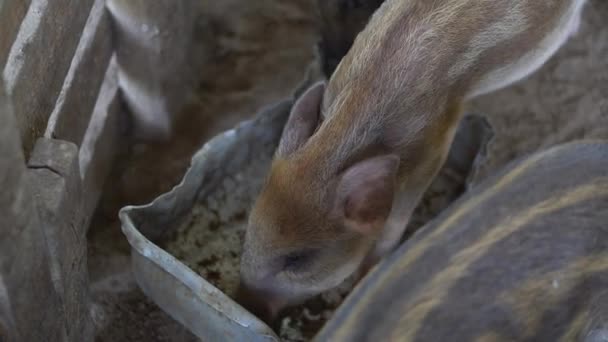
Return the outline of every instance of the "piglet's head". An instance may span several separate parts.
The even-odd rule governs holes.
[[[338,285],[356,271],[382,229],[391,209],[396,176],[399,160],[393,155],[378,156],[355,163],[338,172],[328,172],[321,156],[316,157],[314,147],[306,145],[320,123],[320,106],[325,87],[324,83],[318,83],[310,88],[301,96],[293,107],[274,158],[267,181],[255,203],[250,214],[241,263],[241,283],[237,301],[266,321],[272,321],[283,307],[297,303]],[[301,158],[305,154],[313,157]]]

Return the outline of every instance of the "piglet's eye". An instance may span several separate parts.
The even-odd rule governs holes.
[[[291,271],[297,271],[309,265],[315,255],[315,251],[311,250],[302,250],[298,251],[292,252],[283,257],[283,269]]]

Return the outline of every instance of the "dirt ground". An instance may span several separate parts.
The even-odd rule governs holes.
[[[312,45],[316,39],[312,17],[312,2],[308,0],[228,0],[219,2],[207,2],[215,34],[214,57],[202,72],[197,99],[178,115],[175,139],[165,144],[137,144],[126,148],[111,176],[89,233],[89,271],[92,285],[93,315],[98,332],[96,341],[195,341],[194,337],[147,299],[137,287],[130,271],[129,247],[120,230],[116,212],[124,205],[146,203],[178,183],[190,162],[190,157],[205,141],[243,119],[250,117],[262,106],[273,102],[288,94],[302,77],[305,67],[312,57]],[[470,107],[473,112],[486,115],[494,127],[496,138],[491,146],[488,160],[479,173],[476,182],[514,158],[551,145],[580,138],[608,138],[608,23],[608,3],[604,0],[591,0],[587,6],[580,31],[559,53],[536,74],[511,87],[475,100]]]

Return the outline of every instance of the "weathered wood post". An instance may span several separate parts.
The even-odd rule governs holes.
[[[82,205],[86,195],[81,191],[82,185],[80,174],[78,147],[73,143],[57,139],[39,138],[36,143],[28,164],[31,184],[36,201],[48,250],[49,260],[54,283],[60,299],[60,305],[63,312],[65,329],[68,342],[89,341],[93,334],[90,316],[90,303],[87,261],[87,250],[85,218],[83,214]]]
[[[69,70],[83,30],[89,16],[94,0],[73,1],[69,0],[32,0],[21,22],[0,21],[0,26],[17,24],[13,30],[16,34],[2,70],[2,76],[7,90],[10,94],[25,156],[28,158],[37,138],[43,135],[64,81],[66,75]],[[13,3],[22,0],[5,0],[2,2]]]
[[[200,15],[200,2],[195,0],[180,1],[168,0],[149,1],[145,0],[109,0],[108,5],[115,24],[116,50],[117,62],[119,66],[119,83],[124,95],[125,100],[133,116],[135,137],[148,140],[163,140],[170,137],[172,128],[172,119],[179,108],[186,101],[195,78],[194,66],[198,64],[201,55],[195,51],[198,44],[192,44],[197,28],[197,21]]]
[[[106,0],[0,0],[0,84],[0,242],[0,342],[59,341],[80,342],[92,341],[94,335],[90,312],[86,233],[104,183],[125,136],[125,112],[118,84],[110,16],[106,8]]]
[[[3,23],[0,26],[0,66],[4,66],[6,62],[11,46],[13,43],[19,29],[21,21],[25,15],[30,4],[31,0],[2,0],[0,3],[0,23]]]
[[[0,189],[0,273],[0,329],[8,341],[67,341],[64,313],[58,289],[57,274],[55,274],[50,261],[50,255],[44,231],[45,226],[40,217],[32,187],[31,176],[26,167],[19,132],[9,99],[4,90],[4,84],[0,81]]]

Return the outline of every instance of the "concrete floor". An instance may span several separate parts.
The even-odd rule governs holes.
[[[191,155],[210,137],[253,115],[259,107],[273,102],[288,94],[301,77],[305,67],[312,56],[312,45],[315,39],[311,2],[306,0],[231,0],[219,2],[208,2],[210,17],[214,20],[217,39],[214,43],[216,58],[202,72],[198,98],[178,115],[175,138],[167,144],[139,144],[126,149],[109,180],[89,234],[89,267],[95,304],[93,312],[98,331],[97,341],[190,341],[194,338],[146,298],[137,287],[130,272],[128,245],[120,231],[117,212],[123,205],[146,203],[178,183],[189,164]],[[512,159],[545,147],[580,138],[608,138],[608,3],[604,0],[590,0],[585,11],[581,31],[548,63],[536,74],[511,87],[475,100],[470,107],[473,111],[487,115],[497,133],[487,163],[483,165],[476,181],[479,181]]]

